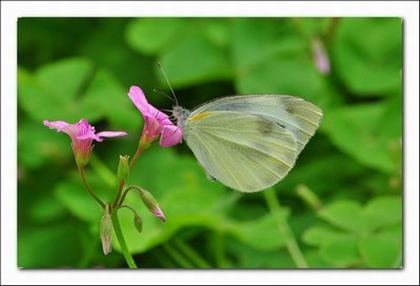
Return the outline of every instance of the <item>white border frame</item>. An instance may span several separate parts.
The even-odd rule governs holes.
[[[243,284],[366,284],[419,284],[419,278],[419,113],[419,2],[360,1],[335,1],[317,2],[313,1],[269,2],[241,2],[237,1],[221,2],[197,2],[187,1],[171,2],[75,1],[45,1],[7,2],[1,1],[1,104],[1,162],[1,231],[2,235],[1,254],[1,262],[2,284],[106,284]],[[399,270],[208,270],[204,271],[196,270],[140,270],[136,271],[122,270],[110,271],[88,270],[18,270],[16,261],[17,227],[16,223],[17,205],[17,175],[17,98],[16,94],[17,54],[17,19],[24,16],[52,16],[56,17],[71,16],[118,17],[151,16],[274,16],[282,17],[293,16],[394,16],[403,18],[405,31],[404,61],[405,71],[405,155],[404,226],[405,232],[404,251],[404,270]]]

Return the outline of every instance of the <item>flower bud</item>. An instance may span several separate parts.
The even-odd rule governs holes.
[[[161,221],[165,222],[166,220],[164,213],[163,213],[154,197],[153,197],[151,193],[143,189],[140,189],[140,195],[143,202],[152,214],[159,218]]]
[[[120,157],[117,174],[119,180],[121,181],[125,181],[128,179],[129,171],[129,166],[128,159],[129,161],[129,156],[124,156],[120,155]]]
[[[319,38],[316,38],[312,40],[312,49],[313,59],[316,67],[320,73],[326,75],[330,73],[330,61],[326,50],[322,42]]]
[[[134,219],[134,224],[138,232],[140,233],[142,232],[143,224],[141,217],[139,215],[135,214]]]
[[[104,213],[101,220],[100,229],[100,235],[102,243],[103,251],[104,255],[108,255],[112,250],[111,244],[113,227],[112,226],[111,214],[110,205],[106,204]]]

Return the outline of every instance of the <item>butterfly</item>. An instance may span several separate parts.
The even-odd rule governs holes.
[[[284,178],[293,167],[300,153],[318,128],[323,115],[322,110],[314,104],[296,97],[279,95],[250,95],[248,96],[233,96],[221,98],[206,103],[191,111],[177,105],[173,109],[173,114],[177,121],[177,126],[183,131],[183,138],[209,177],[219,181],[230,188],[243,192],[258,192],[273,186]]]

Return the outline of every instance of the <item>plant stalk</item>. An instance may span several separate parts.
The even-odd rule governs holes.
[[[264,191],[263,194],[267,204],[272,215],[273,215],[277,218],[277,222],[278,228],[281,234],[285,237],[285,241],[286,247],[292,259],[298,268],[308,268],[308,265],[303,254],[302,253],[296,240],[286,220],[281,214],[282,208],[278,200],[274,190]]]
[[[85,186],[85,188],[88,192],[93,198],[102,208],[103,209],[105,208],[105,204],[93,191],[89,185],[87,181],[85,169],[83,166],[78,166],[80,176],[84,186]]]
[[[124,257],[126,262],[130,269],[131,268],[138,268],[134,260],[129,251],[125,240],[123,234],[120,224],[116,208],[112,213],[111,218],[112,222],[114,231],[115,233],[120,246]]]
[[[149,144],[144,145],[143,143],[142,145],[143,139],[143,135],[142,135],[139,141],[139,142],[138,146],[134,155],[130,161],[129,165],[129,169],[131,170],[136,162],[138,158],[143,152],[148,146],[149,148]]]

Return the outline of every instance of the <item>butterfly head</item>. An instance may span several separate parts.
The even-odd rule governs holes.
[[[184,127],[187,119],[188,119],[190,112],[190,111],[178,105],[175,105],[172,110],[172,114],[175,118],[177,122],[177,126],[184,130]]]

